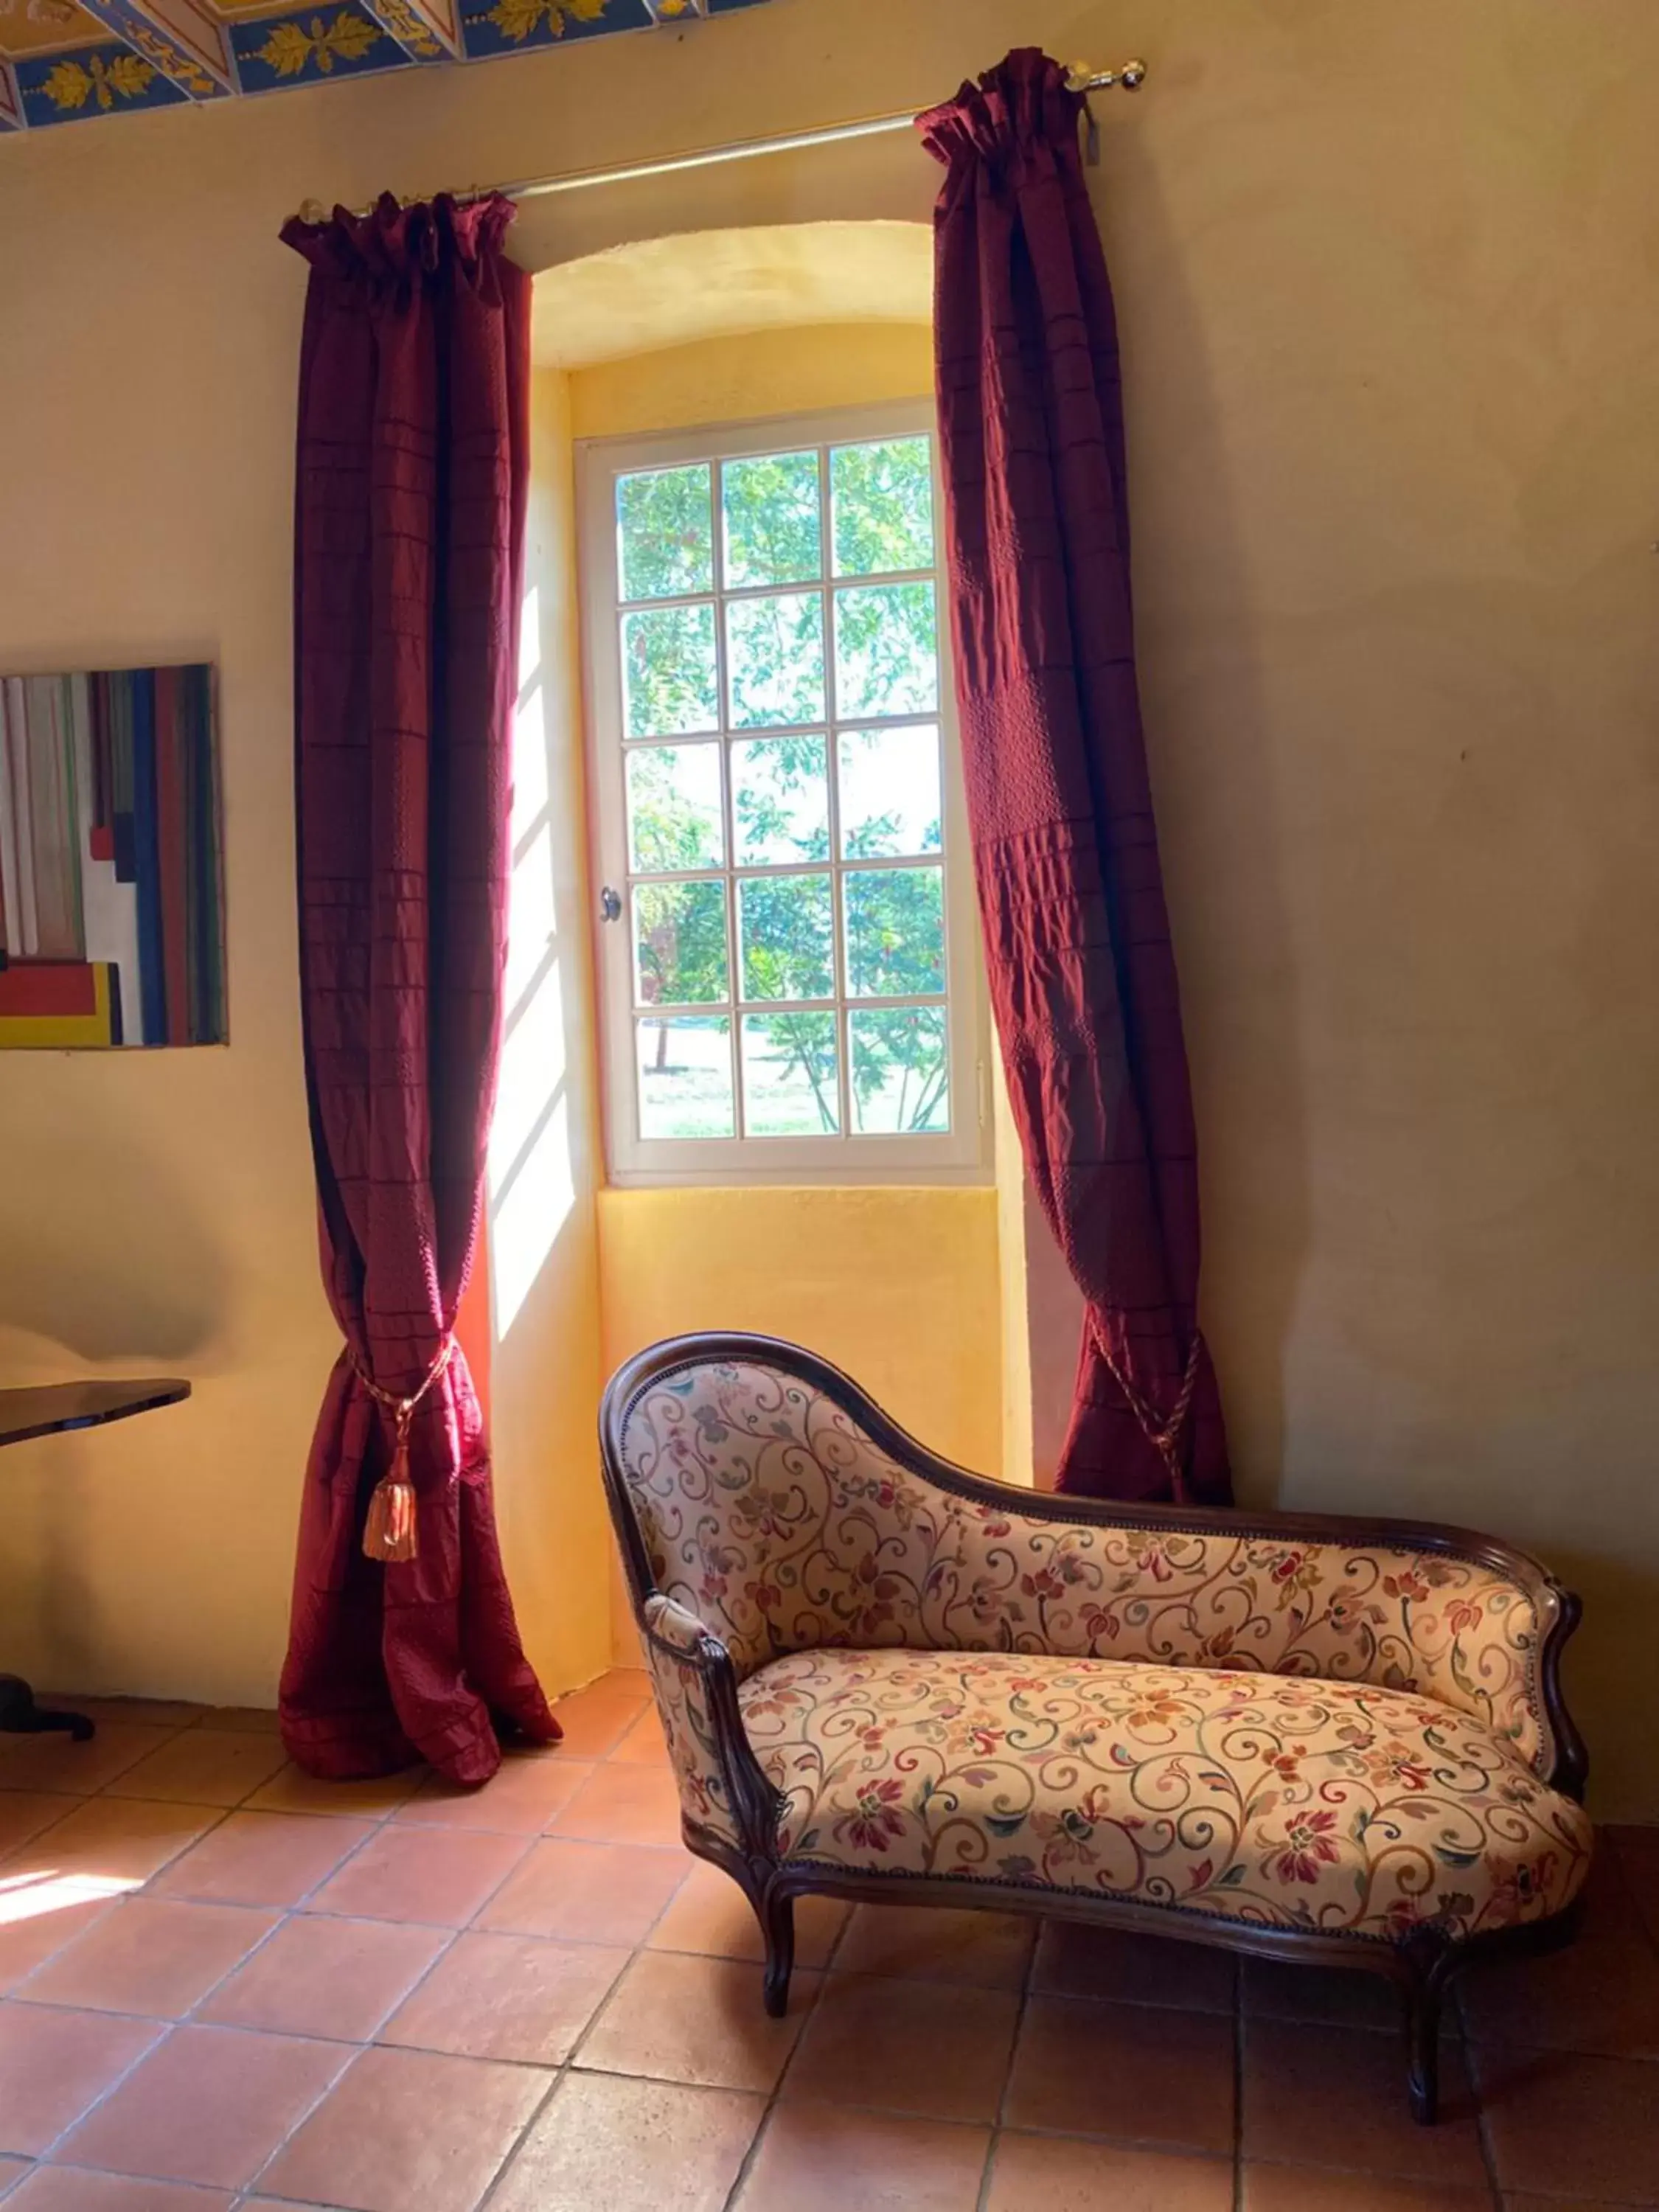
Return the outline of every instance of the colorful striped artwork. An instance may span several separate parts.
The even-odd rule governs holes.
[[[227,1040],[222,876],[214,672],[209,665],[0,679],[0,1048],[70,1048],[221,1043]]]

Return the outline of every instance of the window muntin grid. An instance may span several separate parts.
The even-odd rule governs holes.
[[[615,611],[627,821],[626,890],[635,1111],[644,1141],[942,1136],[954,1114],[945,869],[948,859],[931,436],[908,433],[796,445],[619,472],[612,478],[619,594]],[[665,1019],[702,1068],[677,1117],[652,1079],[664,1058]],[[775,1063],[781,1045],[817,1121],[809,1129],[786,1111]],[[672,836],[640,792],[675,792]]]

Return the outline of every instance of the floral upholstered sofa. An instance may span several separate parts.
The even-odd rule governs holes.
[[[600,1425],[607,1490],[682,1799],[684,1839],[744,1887],[767,1940],[766,2004],[786,2008],[798,1893],[1013,1908],[1389,1973],[1404,1987],[1413,2110],[1434,2118],[1439,2004],[1449,1975],[1474,1953],[1559,1940],[1590,1861],[1583,1751],[1558,1694],[1558,1661],[1578,1606],[1535,1562],[1486,1537],[1407,1523],[1108,1504],[1045,1495],[975,1477],[929,1455],[835,1368],[791,1345],[725,1334],[660,1344],[623,1367],[608,1387]]]

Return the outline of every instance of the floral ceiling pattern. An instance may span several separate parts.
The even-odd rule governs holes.
[[[322,0],[320,4],[276,9],[264,0],[0,0],[0,134],[185,102],[224,99],[373,71],[465,63],[590,37],[677,24],[762,3],[763,0]]]

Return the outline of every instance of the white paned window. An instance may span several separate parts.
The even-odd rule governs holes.
[[[985,1018],[947,661],[935,444],[930,407],[919,404],[582,447],[584,586],[610,1168],[615,1181],[969,1180],[983,1171]]]

